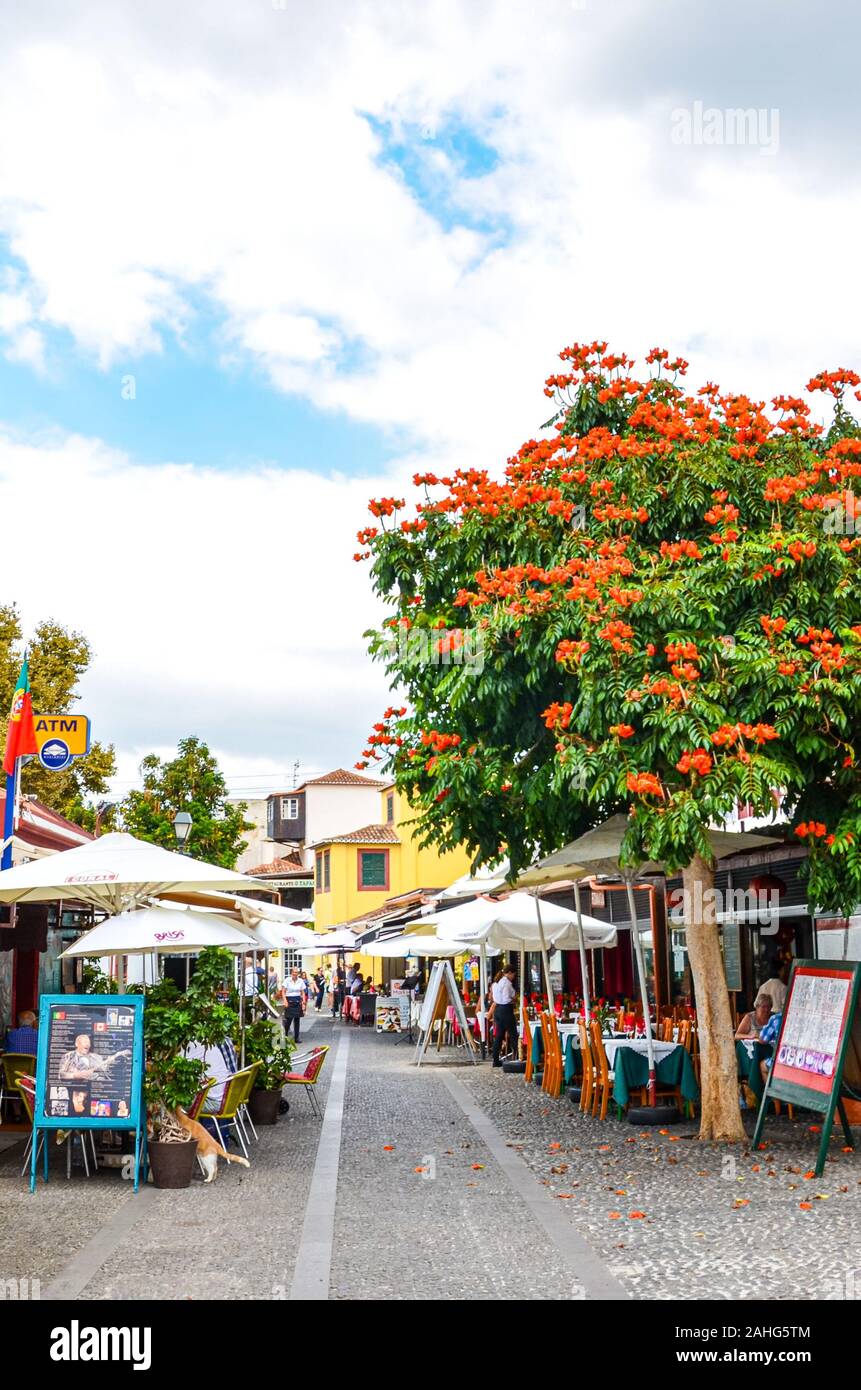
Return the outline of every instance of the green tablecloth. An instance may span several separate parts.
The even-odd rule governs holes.
[[[754,1041],[751,1057],[742,1041],[736,1040],[736,1054],[739,1079],[745,1081],[759,1102],[762,1097],[764,1086],[759,1063],[764,1059],[770,1057],[773,1051],[772,1045]]]
[[[630,1092],[648,1084],[648,1059],[646,1055],[629,1047],[620,1047],[616,1050],[614,1062],[614,1099],[617,1105],[623,1107],[629,1103]],[[693,1102],[699,1099],[699,1091],[690,1056],[684,1046],[678,1045],[656,1063],[656,1078],[659,1086],[672,1087],[678,1086],[684,1100]]]

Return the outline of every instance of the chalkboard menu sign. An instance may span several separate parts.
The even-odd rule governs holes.
[[[116,1129],[136,1132],[136,1155],[140,1157],[142,1114],[143,1032],[144,997],[137,995],[54,995],[41,998],[34,1117],[34,1129]],[[30,1187],[35,1187],[36,1147],[34,1143]],[[47,1178],[47,1144],[45,1174]]]
[[[753,1140],[758,1143],[770,1098],[783,1100],[821,1112],[825,1117],[816,1171],[817,1177],[823,1171],[835,1111],[839,1114],[848,1146],[853,1142],[842,1102],[844,1096],[857,1098],[861,1080],[861,1013],[858,1008],[861,985],[861,964],[853,962],[795,961],[785,1007]]]
[[[725,922],[722,927],[723,956],[727,987],[730,992],[741,992],[742,986],[740,928],[739,923]]]

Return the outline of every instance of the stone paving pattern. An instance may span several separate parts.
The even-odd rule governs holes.
[[[861,1294],[861,1151],[842,1153],[844,1138],[838,1123],[822,1178],[811,1177],[822,1134],[810,1130],[821,1118],[807,1113],[765,1121],[764,1150],[699,1143],[694,1121],[674,1126],[663,1134],[608,1117],[604,1122],[582,1115],[566,1096],[554,1101],[533,1085],[485,1066],[475,1072],[461,1067],[456,1074],[549,1191],[559,1195],[559,1219],[571,1221],[635,1299],[798,1300],[845,1297],[846,1279],[858,1271],[849,1287]],[[755,1116],[745,1117],[749,1136]]]
[[[823,1179],[810,1178],[819,1140],[813,1115],[768,1122],[763,1152],[699,1144],[691,1121],[659,1134],[609,1118],[603,1123],[581,1115],[567,1098],[552,1100],[521,1078],[435,1056],[417,1071],[408,1043],[321,1017],[313,1022],[314,1041],[333,1041],[351,1027],[330,1293],[332,1300],[496,1299],[571,1300],[583,1297],[570,1259],[536,1223],[446,1086],[443,1073],[455,1076],[535,1177],[536,1191],[548,1196],[561,1233],[569,1222],[634,1299],[802,1299],[857,1297],[861,1286],[861,1155],[842,1152],[842,1134],[834,1139]],[[289,1295],[321,1127],[299,1089],[289,1092],[291,1115],[260,1131],[250,1170],[220,1165],[218,1179],[206,1188],[197,1176],[187,1191],[150,1193],[151,1206],[85,1286],[86,1299],[283,1299]],[[52,1154],[52,1180],[32,1197],[20,1177],[21,1146],[0,1145],[0,1279],[40,1279],[44,1288],[133,1195],[114,1169],[86,1180],[78,1168],[67,1184],[63,1149]],[[332,1059],[320,1085],[324,1104]]]

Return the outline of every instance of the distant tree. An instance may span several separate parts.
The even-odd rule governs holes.
[[[82,633],[68,630],[54,620],[46,619],[38,624],[27,647],[34,709],[36,713],[61,714],[72,712],[79,699],[78,684],[92,662],[92,648]],[[107,791],[116,766],[113,746],[95,742],[85,758],[75,759],[67,769],[58,772],[46,769],[35,759],[24,765],[21,778],[22,792],[36,796],[47,805],[77,823],[92,829],[96,818],[95,802]],[[20,618],[14,605],[0,606],[0,744],[5,745],[8,713],[24,654]],[[110,821],[103,819],[103,830]]]
[[[205,743],[193,736],[179,741],[176,759],[162,761],[154,753],[145,757],[139,767],[143,788],[130,792],[118,807],[123,829],[139,838],[172,850],[177,848],[173,822],[178,811],[188,812],[192,819],[192,830],[184,851],[191,856],[227,868],[233,868],[246,843],[241,837],[244,829],[249,828],[244,816],[246,803],[229,803],[227,784],[216,760]]]

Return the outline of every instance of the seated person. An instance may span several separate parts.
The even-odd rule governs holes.
[[[763,1044],[775,1045],[779,1036],[782,1019],[782,1012],[772,1013],[767,1022],[761,1030],[759,1041]],[[763,1081],[767,1080],[768,1074],[772,1061],[772,1057],[760,1059],[760,1070]]]
[[[6,1037],[6,1050],[11,1053],[25,1054],[36,1056],[38,1047],[38,1034],[36,1026],[36,1016],[32,1011],[26,1010],[18,1014],[18,1027],[8,1029]]]
[[[231,1039],[227,1038],[219,1045],[207,1047],[197,1042],[190,1044],[186,1050],[186,1057],[193,1060],[202,1060],[205,1065],[205,1080],[215,1079],[216,1084],[212,1086],[205,1100],[201,1115],[218,1113],[222,1108],[229,1080],[238,1068],[236,1053]]]
[[[736,1040],[759,1041],[762,1030],[768,1022],[772,1009],[771,1000],[768,995],[758,995],[753,1010],[745,1014],[740,1021],[735,1036]]]

